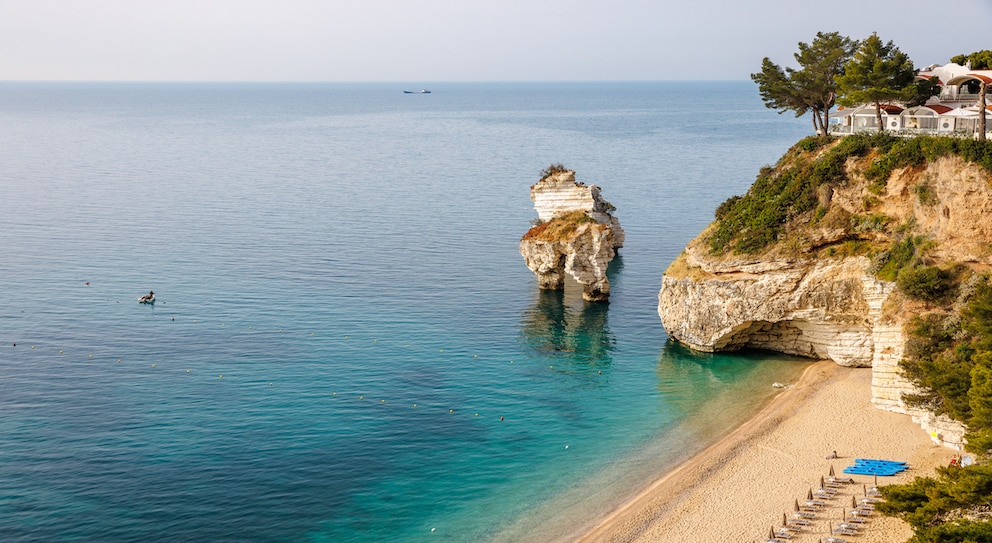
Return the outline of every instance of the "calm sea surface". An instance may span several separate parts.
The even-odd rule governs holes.
[[[673,83],[436,84],[429,95],[401,93],[422,84],[146,84],[0,83],[0,539],[7,542],[501,542],[566,540],[654,477],[750,416],[774,391],[771,382],[792,380],[805,366],[802,361],[760,353],[715,356],[691,353],[669,342],[655,310],[662,272],[727,197],[745,192],[762,165],[771,164],[809,129],[807,121],[765,109],[752,82]],[[616,206],[628,242],[611,267],[611,303],[585,304],[575,283],[563,293],[542,293],[518,252],[518,241],[535,217],[528,189],[551,162],[563,162]],[[136,298],[153,289],[156,305],[138,305]]]

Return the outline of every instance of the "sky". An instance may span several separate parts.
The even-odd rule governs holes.
[[[874,32],[907,53],[917,67],[945,63],[954,55],[992,48],[992,0],[958,0],[942,4],[927,0],[534,0],[0,0],[0,80],[181,81],[498,81],[747,80],[766,56],[784,67],[793,65],[798,42],[811,42],[821,30],[860,39]]]

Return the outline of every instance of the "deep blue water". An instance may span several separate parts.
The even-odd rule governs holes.
[[[744,192],[760,169],[809,132],[808,122],[764,109],[751,82],[436,84],[431,95],[403,95],[404,84],[112,84],[0,82],[0,538],[4,541],[74,541],[445,542],[565,540],[653,478],[751,415],[773,392],[770,382],[791,380],[805,365],[798,360],[759,353],[703,356],[670,344],[655,311],[662,272],[725,199]],[[562,162],[614,204],[628,240],[611,267],[611,303],[585,304],[575,283],[563,293],[541,293],[516,248],[535,215],[528,188],[551,162]],[[153,308],[135,300],[150,289],[158,296]]]

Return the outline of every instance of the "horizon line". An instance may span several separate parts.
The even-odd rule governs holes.
[[[226,83],[249,84],[414,84],[418,85],[431,84],[471,84],[516,83],[678,83],[705,82],[709,83],[730,82],[751,82],[747,79],[517,79],[495,80],[333,80],[241,80],[234,79],[228,80],[172,80],[138,79],[131,80],[121,79],[0,79],[0,83],[124,83],[128,84],[141,83],[163,83],[192,84],[213,83],[222,84]]]

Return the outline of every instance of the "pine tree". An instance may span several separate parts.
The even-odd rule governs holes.
[[[914,97],[916,90],[914,85],[915,69],[909,57],[895,46],[892,41],[884,43],[875,33],[865,40],[851,59],[845,64],[844,73],[838,76],[836,81],[840,95],[838,102],[845,105],[855,105],[863,103],[871,103],[875,105],[877,123],[880,131],[884,129],[881,112],[882,102],[897,101],[907,102]]]
[[[779,112],[793,111],[798,118],[808,112],[812,112],[814,131],[819,134],[826,134],[829,120],[829,110],[833,105],[838,90],[834,78],[842,72],[844,65],[858,46],[857,42],[836,32],[826,33],[819,32],[811,44],[799,42],[799,51],[793,55],[800,68],[782,68],[767,58],[763,58],[761,72],[751,74],[751,78],[759,85],[759,92],[767,107],[780,110]]]

